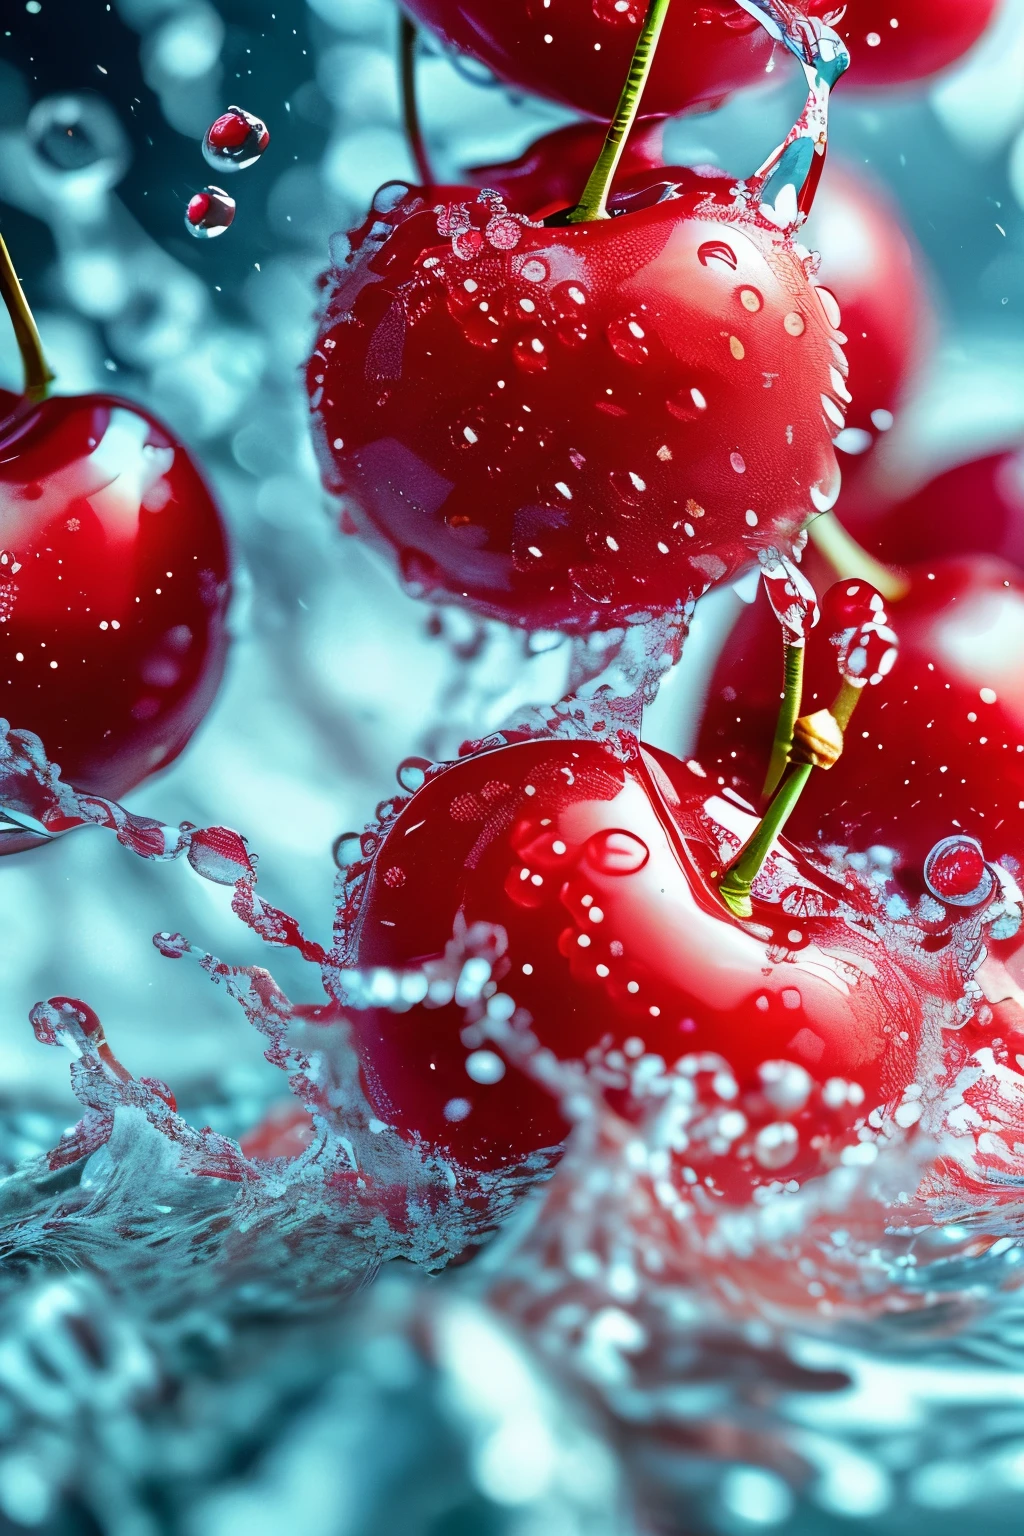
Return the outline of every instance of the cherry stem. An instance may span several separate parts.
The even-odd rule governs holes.
[[[799,764],[787,777],[751,837],[725,871],[719,886],[719,893],[727,909],[737,918],[748,919],[752,916],[751,890],[754,882],[796,807],[813,771],[811,764]],[[830,712],[844,732],[864,691],[844,681]]]
[[[416,52],[418,33],[415,23],[403,13],[399,21],[400,60],[400,72],[403,120],[406,137],[422,185],[432,185],[434,180],[432,168],[423,137],[419,111],[416,81]]]
[[[635,122],[671,0],[649,0],[647,13],[637,41],[629,72],[597,162],[588,180],[579,204],[568,216],[567,223],[574,224],[609,218],[607,205],[615,175],[630,132]]]
[[[859,578],[867,581],[877,589],[887,601],[897,602],[907,594],[910,584],[906,577],[873,557],[850,535],[832,512],[818,516],[810,523],[808,531],[811,541],[832,567],[840,580]]]
[[[24,374],[24,395],[33,402],[45,399],[54,376],[47,363],[36,324],[13,265],[6,243],[0,234],[0,294],[9,314],[22,361]]]
[[[784,775],[792,746],[794,727],[800,714],[804,672],[805,644],[797,646],[784,640],[784,695],[777,722],[769,766],[762,794],[766,799],[775,792]]]

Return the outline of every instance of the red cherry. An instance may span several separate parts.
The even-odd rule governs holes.
[[[538,139],[513,163],[473,167],[466,176],[478,187],[494,189],[513,206],[528,213],[531,218],[539,221],[562,209],[576,205],[601,150],[606,130],[603,125],[585,121],[567,125]],[[616,185],[663,166],[663,123],[658,120],[639,122],[628,136],[617,173]]]
[[[463,0],[403,0],[413,17],[439,33],[449,45],[474,56],[511,84],[606,120],[612,118],[646,12],[645,0]],[[641,109],[648,115],[670,115],[690,108],[710,109],[733,90],[760,80],[772,55],[772,42],[759,22],[729,0],[675,0],[669,10]]]
[[[989,860],[1002,862],[1008,854],[1024,867],[1024,688],[1019,663],[1024,616],[1024,582],[1014,569],[991,557],[972,555],[911,569],[909,594],[886,606],[900,641],[900,655],[884,687],[866,689],[846,737],[843,757],[831,771],[815,772],[787,828],[795,840],[841,844],[863,852],[875,846],[894,849],[905,875],[921,889],[925,862],[934,846],[953,834],[977,839]],[[760,595],[733,632],[712,681],[697,748],[708,768],[739,785],[760,784],[770,748],[783,678],[777,620]],[[835,657],[821,626],[808,645],[804,713],[829,706],[836,694]]]
[[[411,586],[522,625],[580,630],[617,624],[638,611],[669,609],[741,569],[760,546],[789,543],[812,511],[829,505],[839,485],[831,438],[844,419],[836,398],[844,359],[836,341],[834,300],[812,288],[792,240],[735,202],[731,180],[673,168],[653,189],[647,176],[621,190],[615,219],[556,228],[535,228],[489,196],[471,190],[434,209],[414,189],[393,206],[380,196],[345,268],[326,274],[327,306],[307,376],[325,480],[363,529],[390,548]]]
[[[942,473],[912,495],[893,504],[878,485],[861,488],[842,502],[842,519],[865,547],[889,563],[904,566],[931,558],[977,552],[997,555],[1024,569],[1024,453],[1017,449],[964,463]]]
[[[408,11],[458,49],[474,56],[511,84],[606,120],[612,117],[646,11],[646,0],[403,0]],[[674,0],[667,17],[641,110],[647,115],[670,115],[693,108],[708,110],[733,90],[762,81],[773,55],[772,41],[759,22],[731,0]],[[891,0],[850,0],[845,9],[830,0],[813,0],[805,9],[817,18],[840,12],[836,28],[853,53],[851,85],[886,85],[921,78],[949,65],[977,40],[994,12],[995,0],[901,0],[895,29]]]
[[[841,310],[844,348],[849,364],[848,389],[853,401],[845,403],[846,427],[836,440],[842,456],[844,506],[873,462],[872,448],[893,423],[911,384],[928,355],[935,324],[925,278],[924,259],[888,194],[863,173],[830,159],[817,193],[813,213],[801,232],[801,241],[822,256],[818,280],[836,295]]]
[[[850,73],[851,88],[885,86],[919,80],[946,68],[967,52],[982,35],[996,11],[998,0],[901,0],[897,7],[888,0],[848,0],[843,17],[833,25],[850,48],[853,61]],[[813,15],[839,9],[828,0],[815,0],[809,8]]]
[[[224,667],[229,571],[224,529],[208,488],[188,453],[155,419],[134,404],[108,396],[55,397],[35,406],[6,393],[0,399],[0,630],[3,653],[0,714],[14,726],[35,732],[67,781],[84,790],[116,798],[177,757],[212,703]],[[0,850],[24,846],[3,836]]]
[[[805,1176],[838,1157],[853,1138],[852,1126],[914,1079],[921,1026],[920,998],[888,929],[886,946],[868,936],[882,909],[852,874],[840,885],[787,844],[779,844],[754,887],[754,919],[747,925],[729,916],[715,890],[715,875],[755,824],[753,816],[718,793],[699,768],[646,749],[623,761],[597,744],[544,740],[505,746],[464,759],[429,777],[350,875],[347,912],[358,934],[345,963],[403,965],[443,953],[456,925],[500,924],[508,950],[472,1017],[461,1004],[351,1015],[368,1094],[378,1116],[468,1167],[496,1169],[559,1144],[566,1128],[554,1097],[516,1069],[509,1047],[528,1028],[559,1060],[586,1063],[618,1110],[630,1116],[651,1111],[638,1085],[689,1078],[699,1099],[710,1095],[679,1166],[693,1166],[731,1196],[747,1197],[752,1183]],[[942,985],[954,995],[961,979],[950,971]],[[492,1039],[487,1020],[512,1033]]]
[[[215,120],[208,130],[206,136],[210,144],[219,149],[237,149],[245,143],[249,133],[249,127],[243,116],[236,112],[228,112]]]
[[[311,1116],[304,1107],[293,1098],[283,1101],[271,1109],[259,1124],[241,1138],[240,1145],[245,1157],[265,1160],[281,1158],[291,1161],[303,1155],[313,1141],[315,1132]]]
[[[824,633],[831,638],[850,628],[857,628],[870,623],[884,621],[885,601],[877,589],[863,579],[855,578],[838,582],[828,589],[821,601],[821,620]]]

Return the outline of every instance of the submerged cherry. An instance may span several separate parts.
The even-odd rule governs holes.
[[[0,717],[41,737],[47,753],[74,787],[116,798],[174,759],[187,743],[212,703],[225,662],[229,567],[224,528],[209,490],[191,456],[166,428],[135,404],[105,395],[42,398],[47,378],[36,338],[27,397],[0,393]],[[27,843],[19,831],[0,837],[0,851],[14,851]]]
[[[186,229],[197,239],[211,239],[219,237],[229,228],[235,218],[236,206],[234,199],[218,187],[209,186],[191,197],[186,209],[185,218]]]
[[[396,1014],[370,1011],[351,1015],[367,1091],[378,1116],[470,1168],[498,1168],[559,1144],[566,1129],[556,1097],[523,1073],[514,1043],[528,1030],[562,1063],[578,1062],[622,1113],[642,1119],[683,1079],[714,1092],[678,1160],[731,1197],[747,1198],[752,1184],[818,1173],[856,1140],[854,1125],[914,1080],[923,1028],[920,1000],[902,954],[894,951],[877,896],[850,871],[837,880],[788,844],[777,844],[755,886],[752,922],[732,918],[718,897],[716,877],[756,822],[748,808],[720,794],[701,768],[634,745],[623,758],[594,743],[534,739],[483,751],[431,775],[383,832],[364,843],[369,858],[350,872],[348,894],[355,935],[345,963],[398,966],[442,953],[456,929],[498,924],[508,941],[505,953],[469,1018],[463,1001]]]

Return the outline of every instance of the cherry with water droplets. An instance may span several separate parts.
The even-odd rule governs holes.
[[[933,848],[951,835],[977,839],[993,863],[1011,859],[1024,868],[1024,690],[1020,682],[1019,637],[1024,627],[1024,584],[1016,569],[990,556],[972,554],[910,567],[908,593],[884,607],[900,640],[900,653],[883,688],[865,688],[840,761],[826,774],[814,774],[788,826],[794,839],[846,846],[863,855],[875,847],[893,850],[901,878],[920,891],[925,862]],[[761,597],[745,611],[726,645],[711,682],[696,748],[707,766],[739,789],[761,781],[779,702],[780,674],[774,616]],[[836,687],[836,651],[828,642],[830,624],[825,620],[808,647],[803,707],[807,711],[830,706]],[[850,587],[872,592],[866,582],[837,583],[840,596]]]
[[[211,239],[219,237],[230,227],[235,217],[236,207],[235,201],[223,190],[214,186],[208,186],[190,199],[185,212],[185,227],[196,239]]]
[[[236,106],[232,106],[209,126],[203,140],[202,152],[208,164],[215,170],[229,172],[240,171],[256,163],[270,145],[270,133],[262,120]]]
[[[913,1081],[922,1026],[920,1003],[902,957],[863,937],[879,915],[877,900],[852,872],[840,883],[787,843],[778,843],[755,886],[752,922],[732,918],[717,896],[716,875],[756,822],[753,813],[720,796],[699,765],[635,746],[623,759],[596,743],[532,740],[481,751],[434,773],[403,807],[351,881],[357,891],[350,962],[401,967],[443,953],[453,934],[483,923],[500,927],[507,945],[474,1009],[456,1002],[394,1014],[376,1010],[352,1013],[352,1026],[369,1100],[380,1118],[468,1168],[497,1170],[560,1143],[567,1129],[556,1097],[526,1074],[512,1044],[526,1030],[557,1057],[601,1078],[609,1104],[628,1117],[651,1112],[640,1085],[676,1076],[718,1082],[720,1129],[681,1158],[731,1198],[747,1199],[752,1185],[781,1177],[802,1179],[840,1159],[863,1117]],[[399,861],[405,878],[399,885],[386,877]],[[785,1082],[801,1090],[786,1100]]]
[[[792,238],[756,216],[737,213],[730,179],[674,169],[620,186],[623,212],[605,222],[539,229],[505,203],[467,188],[432,202],[416,189],[357,231],[346,267],[327,273],[325,310],[307,378],[324,478],[366,536],[387,548],[421,595],[439,595],[524,626],[580,630],[620,623],[638,611],[668,610],[740,570],[765,543],[790,544],[809,514],[830,504],[839,487],[832,440],[842,418],[833,384],[842,359],[832,316],[812,287]]]
[[[926,886],[937,899],[945,903],[958,906],[974,906],[987,899],[991,893],[994,881],[986,863],[982,845],[975,839],[958,834],[943,839],[931,849],[924,863],[923,873]]]

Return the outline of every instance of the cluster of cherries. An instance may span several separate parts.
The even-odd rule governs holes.
[[[479,1003],[351,1014],[367,1092],[379,1116],[471,1168],[496,1169],[561,1141],[568,1122],[545,1074],[524,1072],[522,1042],[573,1067],[626,1118],[648,1118],[682,1078],[691,1083],[691,1114],[672,1152],[678,1178],[729,1198],[874,1156],[880,1140],[909,1133],[982,1043],[1013,1068],[1024,1037],[1016,825],[1024,802],[1024,734],[1011,678],[1021,594],[1015,569],[959,544],[965,519],[916,516],[922,564],[876,587],[812,550],[807,572],[826,593],[819,630],[814,588],[796,565],[808,520],[836,504],[842,453],[853,526],[881,558],[907,560],[905,509],[880,514],[871,455],[927,353],[932,319],[916,253],[884,195],[851,170],[820,179],[828,90],[844,67],[842,39],[856,47],[861,82],[872,86],[923,77],[961,55],[989,21],[993,5],[847,6],[835,34],[821,5],[605,3],[593,0],[406,0],[412,14],[510,81],[606,119],[654,21],[663,27],[643,106],[653,116],[609,156],[615,133],[583,122],[542,139],[513,164],[476,168],[464,184],[382,188],[342,267],[325,274],[323,318],[307,380],[326,485],[344,498],[343,524],[389,551],[411,590],[520,625],[577,632],[642,622],[686,604],[758,559],[766,580],[712,679],[695,759],[683,764],[596,719],[551,738],[511,730],[433,771],[412,798],[384,805],[342,887],[342,962],[400,967],[443,952],[458,925],[497,924],[508,944]],[[661,163],[660,115],[709,105],[763,74],[780,40],[803,63],[809,104],[787,141],[752,178]]]
[[[826,0],[406,0],[408,11],[511,81],[614,124],[581,123],[544,138],[513,164],[470,171],[462,185],[388,186],[379,192],[342,268],[329,271],[307,386],[326,485],[344,498],[343,523],[389,551],[410,590],[522,626],[585,634],[683,612],[705,592],[759,561],[765,582],[711,680],[697,756],[684,764],[592,714],[556,713],[550,734],[510,730],[421,775],[414,794],[385,805],[343,881],[335,965],[408,967],[442,954],[456,931],[492,924],[504,943],[474,1001],[350,1012],[340,991],[323,1021],[347,1014],[375,1113],[468,1169],[501,1169],[565,1138],[566,1106],[529,1064],[554,1059],[627,1118],[644,1118],[685,1079],[693,1111],[671,1147],[677,1179],[730,1199],[873,1155],[878,1142],[921,1121],[929,1100],[982,1045],[1018,1071],[1024,1031],[1017,830],[1024,801],[1024,696],[1014,674],[1022,610],[1011,462],[955,471],[980,487],[987,519],[961,516],[956,485],[904,507],[885,509],[870,482],[872,450],[926,351],[931,320],[913,251],[885,199],[850,171],[821,179],[829,93],[856,48],[861,81],[872,86],[921,77],[957,58],[985,28],[993,0],[850,1],[834,28]],[[45,400],[30,367],[27,396],[6,401],[0,589],[11,722],[35,730],[76,785],[118,795],[178,752],[206,707],[221,665],[227,570],[220,520],[182,447],[137,408],[104,398]],[[799,59],[810,94],[793,132],[751,177],[661,163],[660,116],[713,104],[771,68],[778,45]],[[909,568],[882,593],[812,550],[806,566],[824,601],[798,565],[809,520],[835,506],[841,484],[835,448],[848,457],[849,524],[878,557]],[[251,164],[266,130],[233,109],[207,135],[219,163]],[[261,1156],[294,1154],[305,1136],[295,1119],[266,1126],[249,1144]],[[627,137],[645,80],[647,121]],[[852,269],[846,230],[860,238]]]

